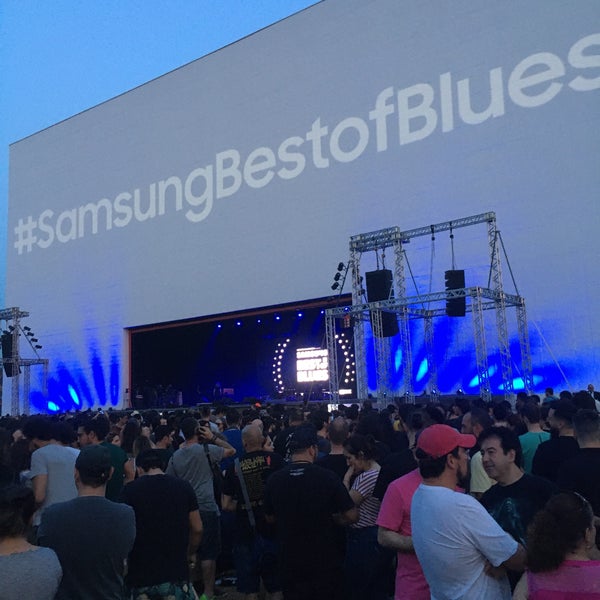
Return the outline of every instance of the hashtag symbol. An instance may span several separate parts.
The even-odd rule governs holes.
[[[33,232],[37,226],[37,222],[30,216],[28,216],[27,220],[20,218],[18,224],[14,229],[16,239],[14,243],[14,246],[20,256],[25,249],[29,253],[32,249],[33,245],[37,243],[37,239]]]

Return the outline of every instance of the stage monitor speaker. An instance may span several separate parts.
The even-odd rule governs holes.
[[[465,270],[447,270],[445,273],[445,285],[447,291],[452,290],[461,289],[465,287]],[[450,317],[464,317],[466,313],[466,299],[464,296],[459,298],[450,298],[446,300],[446,315]]]
[[[13,377],[15,373],[14,365],[11,363],[6,361],[13,358],[13,353],[12,334],[7,332],[2,334],[1,339],[2,353],[4,368],[7,377]]]
[[[391,270],[387,269],[383,269],[366,273],[366,279],[367,297],[369,302],[373,302],[391,299],[394,297],[392,285],[393,279]],[[391,337],[399,333],[397,318],[396,313],[381,311],[382,337]],[[372,327],[375,314],[371,314],[371,321]]]

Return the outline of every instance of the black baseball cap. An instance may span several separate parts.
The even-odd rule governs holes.
[[[100,479],[108,479],[110,475],[111,465],[111,458],[110,451],[105,447],[101,445],[91,445],[83,448],[76,459],[75,466],[84,476]]]

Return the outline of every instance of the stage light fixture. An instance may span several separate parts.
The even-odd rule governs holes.
[[[236,326],[241,326],[241,322],[239,321],[237,321],[236,324]]]
[[[34,347],[37,349],[42,349],[42,346],[40,345],[35,345]]]
[[[336,273],[334,277],[334,281],[339,281],[341,279],[342,275],[339,271],[338,273]]]
[[[30,341],[34,343],[37,343],[39,340],[33,337],[31,337]]]
[[[338,282],[334,282],[331,286],[332,291],[333,290],[335,290],[339,287],[339,283]]]
[[[340,272],[344,270],[345,266],[343,262],[339,262],[337,269]]]

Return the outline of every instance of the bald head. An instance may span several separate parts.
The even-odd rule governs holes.
[[[262,449],[264,439],[262,427],[254,424],[250,424],[242,429],[242,440],[243,446],[246,452],[250,452]]]
[[[337,417],[329,424],[328,435],[331,444],[338,446],[343,444],[348,437],[349,433],[349,426],[347,421],[342,417]]]

